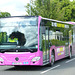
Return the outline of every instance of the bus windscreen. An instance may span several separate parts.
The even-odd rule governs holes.
[[[37,17],[21,17],[23,18],[19,17],[15,17],[11,18],[5,18],[0,20],[0,48],[3,49],[10,47],[10,48],[13,47],[11,48],[16,47],[12,45],[21,46],[27,48],[32,47],[33,48],[37,48],[38,42],[38,28],[37,21]]]

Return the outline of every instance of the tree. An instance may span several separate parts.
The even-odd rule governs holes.
[[[58,20],[65,21],[71,21],[71,4],[69,0],[64,1],[66,0],[63,0],[59,1],[55,7],[54,11],[55,13],[54,18]]]
[[[71,13],[72,11],[71,16],[71,21],[75,21],[75,0],[71,3]]]
[[[75,11],[75,1],[71,2],[69,1],[71,0],[37,0],[33,1],[33,0],[31,2],[31,14],[32,16],[39,15],[43,17],[54,19],[64,21],[75,21],[75,17],[74,19],[75,15],[74,13]],[[30,13],[29,8],[30,4],[28,4],[24,7],[28,10],[25,11],[28,13],[29,16],[29,11]]]
[[[0,12],[0,17],[7,17],[11,16],[11,14],[7,12]]]

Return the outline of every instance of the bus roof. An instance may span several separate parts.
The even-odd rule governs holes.
[[[41,17],[42,19],[49,20],[55,22],[67,24],[72,25],[70,24],[74,25],[74,24],[62,21],[60,21],[52,19],[45,18]]]
[[[52,19],[46,18],[39,16],[42,18],[40,19],[49,20],[55,22],[67,24],[72,25],[70,24],[75,25],[75,23],[69,22],[60,21]],[[7,17],[1,17],[0,19],[6,18],[10,18],[21,17],[40,17],[38,16],[11,16]]]
[[[75,22],[65,22],[73,25],[75,25]]]
[[[3,18],[9,18],[20,17],[39,17],[37,16],[11,16],[7,17],[1,17],[0,19]]]

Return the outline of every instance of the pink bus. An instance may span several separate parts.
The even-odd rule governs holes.
[[[65,22],[54,20],[46,18],[44,18],[40,16],[12,16],[14,17],[0,18],[0,65],[15,65],[13,66],[29,65],[42,66],[48,64],[53,65],[55,61],[59,60],[63,58],[67,57],[71,58],[72,57],[72,53],[73,49],[72,51],[73,35],[73,25],[65,23]]]

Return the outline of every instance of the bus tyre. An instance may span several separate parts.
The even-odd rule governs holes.
[[[70,59],[72,58],[72,48],[70,48],[69,60]]]
[[[50,66],[53,66],[55,61],[55,55],[53,50],[51,53],[51,61]]]

